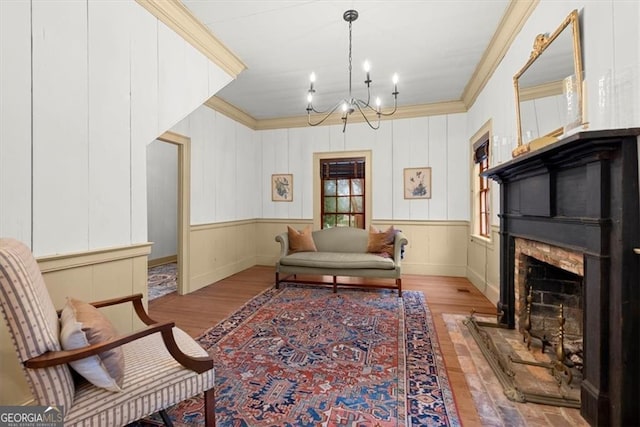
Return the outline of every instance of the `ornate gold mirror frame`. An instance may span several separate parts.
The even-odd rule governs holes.
[[[583,80],[582,61],[580,42],[579,16],[577,10],[573,10],[552,34],[539,34],[534,41],[533,48],[528,60],[522,68],[513,78],[515,93],[517,129],[517,146],[512,153],[513,158],[520,155],[556,141],[559,136],[566,130],[579,126],[584,124],[583,109],[584,103],[582,85]],[[523,123],[521,101],[534,98],[534,93],[540,96],[561,95],[568,90],[572,91],[573,110],[574,116],[569,124],[564,118],[560,120],[561,126],[549,131],[525,145],[523,135]],[[571,60],[567,57],[572,54]],[[555,40],[556,44],[551,46]]]

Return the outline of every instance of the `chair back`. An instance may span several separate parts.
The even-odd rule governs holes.
[[[0,242],[0,305],[20,362],[24,363],[28,359],[41,355],[49,351],[61,351],[59,339],[59,320],[38,265],[29,248],[15,239],[3,238]],[[72,406],[75,389],[69,366],[65,364],[43,369],[23,369],[37,403],[41,405],[64,405],[66,411]]]

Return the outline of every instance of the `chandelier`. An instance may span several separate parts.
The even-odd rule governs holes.
[[[382,111],[380,98],[376,96],[375,105],[375,109],[371,104],[371,91],[370,64],[366,60],[364,64],[364,70],[366,74],[366,79],[364,82],[367,88],[367,97],[366,101],[352,96],[352,24],[358,17],[358,12],[355,10],[347,10],[343,15],[343,19],[349,23],[349,54],[348,59],[349,89],[347,98],[338,101],[334,106],[323,111],[316,110],[313,104],[313,97],[316,91],[314,87],[316,79],[316,75],[312,72],[310,76],[310,85],[307,97],[307,105],[308,125],[313,126],[320,125],[340,107],[342,111],[343,131],[345,133],[348,117],[357,110],[362,116],[368,125],[375,130],[379,129],[381,116],[391,116],[397,111],[397,99],[398,91],[397,87],[398,79],[398,75],[394,74],[392,79],[394,87],[392,94],[394,98],[394,106],[392,111],[386,113]],[[377,123],[372,123],[365,113],[376,113],[377,119]],[[314,113],[314,117],[320,116],[317,122],[312,121],[312,113]]]

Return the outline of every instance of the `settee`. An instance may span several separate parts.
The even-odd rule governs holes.
[[[332,285],[335,293],[338,285],[354,285],[349,283],[337,283],[337,277],[341,276],[371,278],[385,278],[394,279],[393,284],[357,284],[357,286],[371,286],[397,289],[400,297],[402,296],[401,264],[404,248],[408,241],[404,234],[399,230],[394,230],[392,226],[385,232],[389,240],[380,253],[372,252],[379,249],[372,249],[372,232],[363,229],[344,227],[335,227],[311,232],[309,227],[308,232],[311,236],[313,242],[310,248],[300,251],[293,250],[290,242],[291,230],[277,235],[275,239],[281,246],[280,255],[275,265],[276,289],[283,281],[292,282]],[[306,275],[332,276],[333,282],[304,280],[298,281],[296,277],[297,274]]]

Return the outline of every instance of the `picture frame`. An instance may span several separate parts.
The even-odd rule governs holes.
[[[271,189],[272,201],[277,202],[289,202],[293,201],[293,174],[271,174]]]
[[[417,167],[415,168],[405,168],[403,172],[404,194],[405,199],[431,199],[431,167]]]

